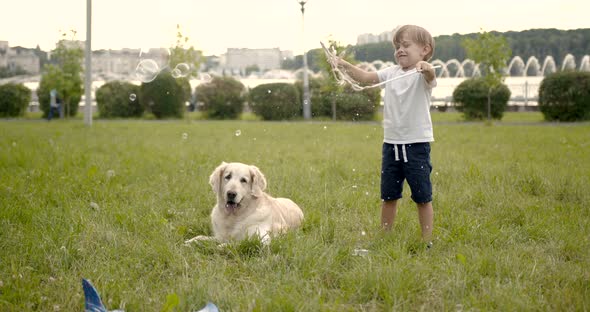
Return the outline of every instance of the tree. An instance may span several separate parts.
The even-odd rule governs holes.
[[[188,48],[185,48],[185,44],[187,44],[190,38],[183,36],[180,29],[180,25],[177,24],[177,28],[176,45],[170,49],[170,66],[172,69],[172,74],[176,77],[174,69],[179,69],[181,75],[180,76],[189,78],[197,76],[202,58],[202,51],[196,50],[192,45]],[[183,69],[178,64],[184,64],[188,65],[186,76]]]
[[[322,52],[318,58],[318,64],[323,75],[323,79],[318,79],[320,87],[312,88],[315,105],[313,111],[314,116],[331,116],[333,120],[371,120],[380,101],[380,89],[376,88],[371,88],[360,91],[356,91],[349,85],[337,80],[333,71],[332,67],[328,62],[325,54],[322,49]],[[330,40],[328,43],[332,51],[350,63],[355,65],[356,61],[351,53],[345,53],[350,51],[350,47],[341,46],[337,42]]]
[[[51,52],[57,63],[44,66],[44,72],[42,76],[37,94],[41,103],[41,107],[46,114],[49,110],[49,90],[56,89],[61,100],[65,116],[75,116],[77,112],[79,103],[83,92],[83,86],[82,76],[83,70],[82,66],[83,54],[83,50],[79,47],[71,44],[65,39],[66,33],[62,33],[62,38],[57,44],[57,48]],[[71,31],[72,37],[70,42],[74,42],[76,31]]]
[[[344,92],[344,86],[337,81],[336,81],[331,64],[328,62],[326,54],[322,53],[319,57],[319,67],[323,75],[327,79],[327,83],[323,84],[320,89],[320,93],[329,95],[332,114],[332,119],[336,121],[336,95]],[[329,40],[328,45],[329,49],[347,61],[351,63],[356,63],[353,56],[349,54],[347,55],[345,54],[346,48],[340,45],[337,41]]]
[[[480,71],[488,89],[487,102],[487,119],[491,121],[491,99],[492,91],[503,83],[504,77],[503,70],[506,66],[507,61],[511,55],[511,50],[506,39],[500,35],[497,36],[485,31],[480,33],[476,39],[472,39],[468,38],[463,41],[463,45],[467,52],[467,57],[471,59],[480,66]]]

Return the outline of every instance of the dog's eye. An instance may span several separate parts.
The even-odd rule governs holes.
[[[248,182],[246,178],[241,178],[240,181],[242,183],[247,183]]]
[[[230,174],[226,176],[225,175],[225,180],[230,180],[231,178],[231,174]]]

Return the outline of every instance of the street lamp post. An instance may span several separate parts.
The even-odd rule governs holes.
[[[311,119],[311,102],[309,88],[308,69],[305,44],[304,35],[305,35],[304,20],[305,5],[308,0],[302,0],[297,2],[301,5],[302,21],[303,47],[303,107],[303,117],[307,120]]]
[[[92,86],[91,51],[91,15],[92,0],[87,0],[87,20],[85,52],[85,110],[84,119],[86,125],[91,126],[92,124],[92,105],[91,90]]]

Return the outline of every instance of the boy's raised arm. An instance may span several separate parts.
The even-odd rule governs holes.
[[[375,84],[379,83],[379,79],[376,72],[369,72],[359,68],[355,66],[340,58],[336,58],[336,65],[353,79],[358,82],[362,84]]]

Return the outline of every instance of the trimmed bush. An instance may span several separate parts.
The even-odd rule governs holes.
[[[201,110],[205,113],[206,117],[212,119],[235,119],[242,113],[244,105],[246,99],[245,94],[245,88],[243,84],[234,78],[228,77],[214,77],[210,82],[200,85],[196,88],[197,98],[202,104]]]
[[[335,114],[337,120],[357,121],[366,120],[373,120],[374,116],[380,105],[380,99],[381,97],[379,88],[371,88],[360,91],[354,91],[348,86],[334,90],[334,86],[329,86],[327,80],[322,80],[322,86],[312,99],[313,104],[312,109],[314,116],[333,118]]]
[[[284,120],[297,118],[302,116],[302,104],[298,101],[300,97],[296,88],[293,84],[283,83],[272,83],[260,85],[251,90],[249,94],[251,108],[255,114],[261,116],[263,120]]]
[[[96,90],[96,99],[98,110],[100,117],[107,118],[120,117],[124,118],[133,117],[139,117],[143,114],[144,110],[137,95],[139,94],[140,87],[131,83],[122,81],[112,81],[106,83]]]
[[[479,120],[487,118],[488,92],[488,88],[483,78],[470,78],[460,83],[453,92],[453,99],[458,111],[463,112],[465,119],[470,120],[479,119]],[[491,95],[491,118],[501,120],[506,109],[511,93],[509,89],[504,83],[493,89]]]
[[[16,117],[23,116],[31,100],[31,90],[22,84],[18,84],[8,83],[9,84],[0,85],[0,117]]]
[[[153,113],[155,117],[159,119],[166,118],[182,118],[186,108],[186,103],[190,98],[190,84],[186,78],[181,78],[175,79],[168,70],[167,72],[162,72],[152,81],[148,83],[142,83],[140,87],[139,97],[144,109]]]
[[[543,79],[539,88],[539,107],[546,120],[551,121],[575,121],[590,120],[590,72],[559,72],[547,76]]]

